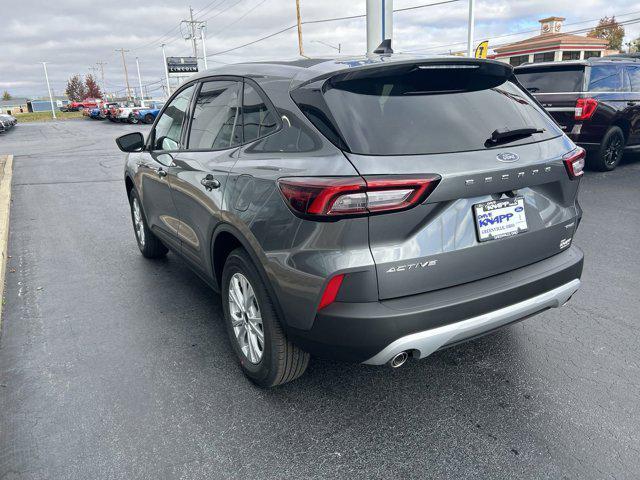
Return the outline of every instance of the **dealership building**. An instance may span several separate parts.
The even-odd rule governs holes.
[[[608,40],[566,33],[562,33],[562,24],[565,19],[561,17],[551,17],[539,20],[541,27],[539,35],[525,40],[493,48],[495,53],[491,58],[506,62],[513,66],[517,66],[528,62],[533,63],[554,61],[581,60],[619,52],[608,50]]]

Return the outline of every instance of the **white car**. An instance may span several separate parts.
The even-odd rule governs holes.
[[[138,123],[138,119],[134,111],[135,110],[141,107],[127,106],[121,106],[117,111],[116,119],[122,122],[127,122],[135,124]]]

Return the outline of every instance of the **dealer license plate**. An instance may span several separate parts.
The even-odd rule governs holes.
[[[527,223],[525,211],[524,197],[516,197],[502,200],[498,200],[480,203],[473,206],[475,217],[476,227],[479,241],[483,242],[511,236],[527,231]]]

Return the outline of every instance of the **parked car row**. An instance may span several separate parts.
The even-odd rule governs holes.
[[[576,61],[533,63],[517,67],[514,71],[520,83],[534,96],[561,127],[570,139],[587,150],[587,163],[590,168],[602,171],[612,171],[619,164],[625,151],[640,148],[640,57],[636,54],[626,54]]]
[[[17,120],[14,116],[6,114],[0,114],[0,133],[4,132],[7,130],[11,129],[13,127],[17,124]]]
[[[110,103],[102,103],[92,108],[87,108],[83,110],[83,115],[93,119],[100,120],[108,119],[113,122],[126,122],[136,124],[140,122],[149,124],[153,122],[164,104],[163,103],[154,101],[145,106],[122,105],[114,102]]]

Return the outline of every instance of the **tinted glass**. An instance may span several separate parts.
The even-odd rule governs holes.
[[[545,52],[547,53],[543,53],[535,54],[534,57],[533,62],[536,63],[554,61],[555,57],[555,53],[553,52]]]
[[[591,69],[590,81],[588,91],[622,91],[622,68],[618,65],[594,65]]]
[[[203,83],[195,105],[189,138],[189,149],[198,149],[217,150],[229,148],[242,143],[242,131],[240,121],[239,99],[241,83],[234,81],[211,81]]]
[[[488,149],[488,140],[496,129],[540,128],[545,131],[509,144],[526,143],[553,137],[561,134],[554,122],[518,86],[502,77],[489,80],[464,69],[430,68],[426,70],[415,69],[398,76],[374,76],[366,78],[333,82],[321,89],[311,84],[307,89],[310,95],[321,95],[325,103],[308,104],[294,92],[293,96],[313,123],[338,146],[354,153],[376,155],[426,154]]]
[[[601,57],[601,52],[599,51],[585,51],[584,55],[584,59],[587,59],[597,57]]]
[[[181,146],[180,142],[184,119],[190,103],[194,88],[190,86],[178,94],[162,114],[159,119],[156,126],[154,136],[154,150],[179,150]]]
[[[243,112],[244,134],[244,142],[249,142],[275,131],[278,127],[275,114],[270,110],[256,90],[249,83],[245,83],[244,89]]]
[[[562,54],[562,59],[563,61],[572,60],[579,60],[580,58],[580,51],[564,51]]]
[[[518,66],[529,61],[529,56],[527,55],[519,55],[521,56],[516,56],[510,57],[509,63],[513,66]]]
[[[580,66],[569,66],[571,67],[537,68],[527,68],[516,70],[516,75],[521,84],[532,93],[577,92],[582,91],[584,75],[584,67]]]
[[[628,66],[626,67],[629,77],[632,91],[636,92],[640,92],[640,66]]]

